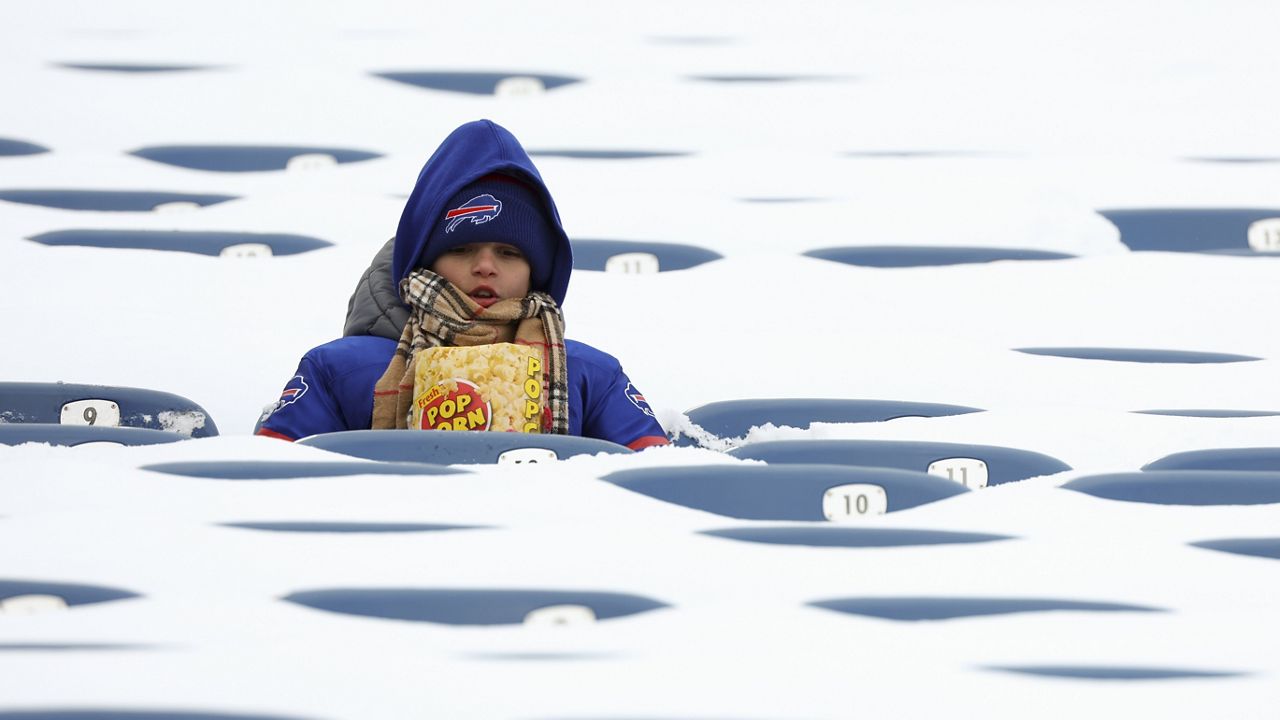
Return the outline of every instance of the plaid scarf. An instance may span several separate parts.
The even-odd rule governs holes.
[[[443,346],[471,346],[507,342],[542,347],[544,356],[546,404],[551,414],[550,433],[569,434],[568,389],[563,317],[554,300],[547,293],[533,292],[525,297],[503,299],[485,309],[444,278],[426,269],[418,269],[400,283],[400,296],[411,312],[390,364],[375,386],[372,428],[377,429],[407,428],[414,386],[414,358],[419,350]]]

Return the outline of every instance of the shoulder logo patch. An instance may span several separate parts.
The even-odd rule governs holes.
[[[653,411],[646,401],[644,396],[634,388],[633,384],[629,383],[625,389],[625,393],[630,402],[638,408],[643,413],[651,417],[656,417]]]
[[[307,391],[309,387],[302,375],[295,375],[286,385],[274,410],[278,410],[299,400]]]
[[[445,230],[446,234],[452,232],[463,222],[469,220],[476,225],[485,223],[498,217],[501,213],[502,203],[490,194],[483,194],[468,201],[461,206],[447,211],[445,217],[449,222]]]

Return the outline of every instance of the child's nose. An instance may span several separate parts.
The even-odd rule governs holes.
[[[475,272],[482,274],[492,274],[496,266],[496,254],[492,249],[484,248],[476,253]]]

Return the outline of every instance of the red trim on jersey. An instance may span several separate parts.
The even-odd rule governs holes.
[[[265,428],[259,428],[256,434],[261,436],[274,438],[290,442],[294,442],[295,438],[290,437],[281,433]]]
[[[628,444],[627,447],[633,450],[642,450],[649,447],[669,445],[669,440],[664,436],[643,436]]]

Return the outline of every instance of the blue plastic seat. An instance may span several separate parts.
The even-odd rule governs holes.
[[[1220,671],[1167,667],[1108,665],[1008,665],[1006,666],[986,666],[987,670],[1054,678],[1061,678],[1097,681],[1135,681],[1156,680],[1226,678],[1245,676],[1251,674],[1234,671]]]
[[[189,64],[159,64],[137,63],[85,63],[63,62],[55,65],[67,69],[126,74],[157,74],[198,71],[211,69],[215,66]]]
[[[797,526],[742,527],[703,531],[704,535],[738,541],[765,544],[816,547],[871,548],[980,543],[1016,539],[1011,536],[982,533],[891,528],[840,527],[832,525],[801,525]]]
[[[1132,411],[1139,414],[1205,418],[1243,418],[1276,416],[1280,415],[1280,411],[1237,410],[1225,409],[1152,409]]]
[[[1192,546],[1222,552],[1247,556],[1280,560],[1280,537],[1269,537],[1267,538],[1242,538],[1209,540],[1191,543]]]
[[[893,597],[877,596],[844,598],[810,602],[806,605],[842,613],[900,621],[927,621],[1022,613],[1061,611],[1084,612],[1166,612],[1163,608],[1115,603],[1042,598],[962,597]]]
[[[1101,474],[1082,477],[1066,483],[1061,487],[1101,498],[1131,502],[1172,505],[1208,506],[1213,505],[1248,505],[1280,503],[1280,472],[1251,472],[1208,470],[1151,470],[1140,472]]]
[[[141,597],[137,593],[115,588],[82,584],[8,579],[0,579],[0,602],[15,597],[33,595],[45,595],[59,597],[70,607]]]
[[[633,453],[629,448],[602,440],[573,436],[495,432],[464,432],[429,430],[356,430],[315,435],[297,440],[300,444],[369,460],[400,462],[433,463],[443,465],[459,464],[526,463],[546,462],[582,454],[611,453]]]
[[[813,422],[838,423],[880,422],[905,417],[938,417],[965,414],[983,411],[972,407],[934,403],[880,400],[812,398],[785,398],[781,399],[746,399],[712,402],[688,411],[687,415],[690,421],[718,438],[737,438],[746,436],[751,428],[771,424],[777,427],[787,426],[807,430]],[[696,440],[682,436],[675,440],[679,445],[694,445]]]
[[[8,157],[32,155],[49,152],[48,148],[33,143],[0,137],[0,157]]]
[[[1144,471],[1168,470],[1211,470],[1234,471],[1269,471],[1280,472],[1280,447],[1254,447],[1244,448],[1209,449],[1175,453],[1142,466]]]
[[[603,271],[608,269],[610,260],[621,255],[640,253],[653,256],[658,271],[682,270],[723,258],[721,254],[693,245],[637,241],[574,239],[573,244],[573,265],[575,270]]]
[[[859,468],[836,465],[788,465],[766,466],[744,464],[661,467],[618,471],[601,478],[619,487],[669,503],[730,517],[750,520],[823,521],[898,511],[969,492],[961,485],[924,473],[882,468]]]
[[[433,523],[359,522],[329,521],[246,521],[238,522],[219,523],[224,527],[274,532],[299,533],[337,533],[341,534],[442,532],[456,530],[489,529],[485,526],[457,525]]]
[[[1195,156],[1182,158],[1184,160],[1194,162],[1210,163],[1234,165],[1246,165],[1280,163],[1280,156],[1252,155],[1225,155],[1223,156]]]
[[[805,256],[857,266],[888,268],[942,266],[1016,260],[1054,260],[1069,259],[1076,256],[1064,253],[1029,249],[984,247],[921,246],[846,246],[815,249],[804,252]]]
[[[545,90],[550,90],[581,82],[581,78],[569,76],[514,71],[508,72],[470,71],[389,71],[372,73],[376,77],[425,89],[480,95],[494,95],[503,81],[512,78],[536,78]]]
[[[164,646],[135,643],[87,642],[73,642],[0,642],[0,653],[29,652],[39,653],[58,652],[122,652],[160,650],[165,649]],[[44,718],[55,718],[60,716],[51,714],[15,715],[0,711],[0,719],[11,719],[15,717]],[[68,715],[64,717],[82,717],[74,715]],[[116,720],[120,720],[121,716],[115,715]]]
[[[1017,352],[1038,355],[1068,358],[1126,362],[1192,364],[1244,362],[1262,360],[1257,357],[1226,353],[1159,349],[1100,347],[1034,347],[1032,348],[1015,348]]]
[[[30,237],[31,241],[50,246],[73,246],[121,249],[140,249],[189,253],[218,256],[230,247],[247,245],[266,245],[272,255],[293,255],[332,246],[330,242],[312,237],[292,234],[215,231],[175,231],[82,229],[53,231]]]
[[[49,383],[0,382],[0,428],[28,423],[59,424],[69,428],[81,426],[140,428],[180,434],[196,438],[218,436],[217,425],[204,408],[188,399],[172,393],[138,388],[81,384]]]
[[[18,203],[63,209],[76,210],[129,212],[149,212],[160,206],[170,203],[190,203],[204,207],[238,198],[231,195],[179,193],[175,192],[57,189],[13,189],[0,191],[0,200]]]
[[[227,712],[207,712],[199,710],[140,710],[136,708],[114,707],[89,707],[76,710],[65,710],[65,708],[50,708],[50,710],[0,710],[0,720],[303,720],[297,716],[271,715],[234,715]]]
[[[1043,454],[1019,449],[982,445],[915,441],[861,440],[789,440],[754,443],[733,449],[728,453],[738,458],[761,460],[773,464],[802,463],[823,463],[853,466],[895,468],[927,473],[931,467],[936,475],[970,487],[995,485],[1071,470],[1069,466],[1059,460]]]
[[[140,469],[166,474],[206,479],[239,480],[271,480],[373,475],[439,475],[466,474],[467,471],[436,464],[404,462],[330,461],[301,461],[228,460],[224,461],[185,461],[143,465]]]
[[[107,443],[125,446],[139,446],[171,443],[187,440],[185,436],[176,433],[150,429],[127,427],[84,426],[47,424],[0,424],[0,445],[12,446],[33,443],[70,447],[94,443]]]
[[[338,613],[392,619],[455,625],[502,625],[524,623],[531,613],[544,608],[569,605],[590,608],[596,619],[603,620],[627,616],[667,607],[664,603],[646,597],[610,592],[513,589],[450,589],[361,588],[357,589],[326,589],[295,592],[285,597],[286,601],[313,608]]]
[[[252,172],[285,170],[294,159],[303,156],[327,156],[340,165],[383,157],[377,153],[365,151],[330,147],[307,146],[227,145],[175,145],[146,147],[133,151],[131,155],[161,163],[190,169],[221,172]]]
[[[1241,254],[1260,254],[1250,247],[1247,236],[1250,226],[1259,221],[1280,218],[1280,210],[1259,208],[1215,208],[1201,209],[1179,208],[1160,208],[1156,209],[1115,209],[1098,211],[1120,230],[1122,242],[1133,251],[1197,252],[1235,251]]]

